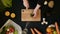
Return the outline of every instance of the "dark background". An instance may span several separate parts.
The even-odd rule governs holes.
[[[60,1],[59,0],[53,0],[55,2],[54,8],[51,9],[51,8],[48,7],[47,5],[46,6],[42,5],[41,10],[43,10],[41,12],[42,13],[42,16],[41,16],[42,17],[41,20],[42,20],[43,17],[45,17],[47,22],[48,21],[48,25],[41,25],[41,21],[40,22],[29,22],[30,24],[27,27],[29,31],[28,32],[30,34],[32,33],[30,32],[30,28],[36,28],[41,31],[43,34],[46,34],[46,27],[51,24],[54,24],[56,20],[58,22],[59,27],[60,27]],[[13,20],[15,22],[22,27],[22,31],[24,29],[27,22],[23,22],[21,21],[21,9],[26,8],[23,6],[23,3],[22,0],[14,0],[12,1],[13,4],[12,4],[12,7],[11,8],[6,8],[4,10],[0,11],[0,27],[2,27],[3,24],[9,19]],[[10,13],[15,13],[16,14],[16,17],[15,18],[11,18],[10,16],[9,17],[5,16],[4,12],[5,13],[5,11],[7,11],[7,10],[10,11]],[[35,1],[35,0],[29,0],[30,10],[32,8],[34,9],[37,3],[37,0]],[[50,1],[50,0],[47,0]],[[1,9],[0,9],[1,10]],[[59,29],[60,29],[60,28]]]

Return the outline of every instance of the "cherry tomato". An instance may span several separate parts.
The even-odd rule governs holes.
[[[9,32],[14,32],[14,28],[10,27],[9,30]]]

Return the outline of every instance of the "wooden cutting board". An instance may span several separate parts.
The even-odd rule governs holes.
[[[21,12],[21,21],[41,21],[41,10],[38,10],[37,15],[34,19],[34,17],[31,17],[31,13],[35,10],[31,9],[29,9],[25,10],[27,9],[22,9]]]

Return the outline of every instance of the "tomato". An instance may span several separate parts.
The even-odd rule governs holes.
[[[8,30],[6,33],[7,34],[9,34]]]
[[[10,27],[9,30],[9,32],[14,32],[14,28]]]

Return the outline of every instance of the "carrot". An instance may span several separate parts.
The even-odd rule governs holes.
[[[30,31],[31,29],[32,34],[36,34],[35,33],[31,27]]]
[[[37,34],[43,34],[35,28],[34,29]]]
[[[55,22],[55,23],[57,34],[59,34],[59,31],[57,22]]]

